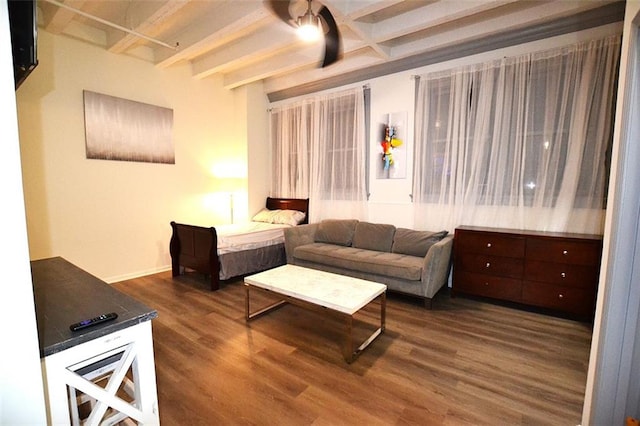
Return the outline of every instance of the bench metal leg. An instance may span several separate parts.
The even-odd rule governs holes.
[[[386,293],[383,293],[379,296],[380,300],[380,327],[376,330],[354,351],[353,348],[353,316],[349,315],[345,316],[346,332],[346,336],[345,343],[343,347],[343,354],[347,363],[352,363],[361,353],[365,349],[380,335],[385,332],[386,322]]]
[[[245,291],[246,289],[245,298],[245,317],[246,321],[249,321],[281,307],[288,302],[285,300],[281,300],[265,307],[257,311],[252,313],[250,310],[250,288],[251,286],[245,283]],[[260,290],[265,291],[264,288]]]

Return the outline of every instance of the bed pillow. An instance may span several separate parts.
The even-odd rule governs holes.
[[[395,253],[424,257],[432,245],[440,241],[447,236],[448,232],[446,230],[434,233],[433,232],[412,230],[404,228],[398,228],[394,236],[394,240],[391,252]]]
[[[359,220],[343,219],[345,220],[333,219],[327,219],[319,222],[314,238],[315,242],[319,242],[339,245],[344,246],[351,246],[356,225]]]
[[[274,210],[270,210],[265,208],[255,215],[252,219],[252,221],[269,223],[274,224],[285,224],[293,226],[297,225],[303,221],[306,215],[302,212],[295,210],[282,210],[278,209]]]
[[[286,224],[291,226],[295,226],[301,223],[304,219],[306,215],[305,213],[300,211],[294,210],[277,210],[277,213],[274,215],[272,223],[281,224]]]
[[[270,210],[265,208],[258,212],[252,219],[252,221],[259,222],[272,223],[273,218],[277,212],[276,210]]]

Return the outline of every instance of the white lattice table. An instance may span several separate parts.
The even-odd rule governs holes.
[[[159,424],[151,320],[157,316],[157,312],[132,298],[116,290],[102,281],[61,258],[52,258],[31,262],[41,355],[47,410],[48,424],[59,425]],[[117,319],[77,331],[71,331],[69,325],[110,312],[117,313]]]
[[[42,364],[46,379],[47,399],[51,424],[96,425],[106,425],[115,424],[127,418],[141,424],[159,424],[151,327],[151,322],[147,321],[70,348],[43,358]],[[88,416],[82,419],[79,414],[79,405],[87,403],[91,409]],[[96,383],[97,378],[103,378],[108,383],[103,387]],[[116,393],[123,388],[127,396]],[[101,365],[101,361],[107,361],[106,365]]]

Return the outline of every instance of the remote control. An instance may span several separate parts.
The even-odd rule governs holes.
[[[108,321],[114,320],[119,316],[113,312],[112,313],[104,314],[90,319],[84,320],[73,324],[69,326],[72,331],[77,331],[89,327]]]

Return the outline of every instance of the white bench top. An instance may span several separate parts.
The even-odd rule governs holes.
[[[287,264],[276,268],[245,277],[244,281],[253,286],[273,291],[280,294],[332,309],[341,312],[352,315],[380,295],[386,291],[386,285],[370,281]]]

